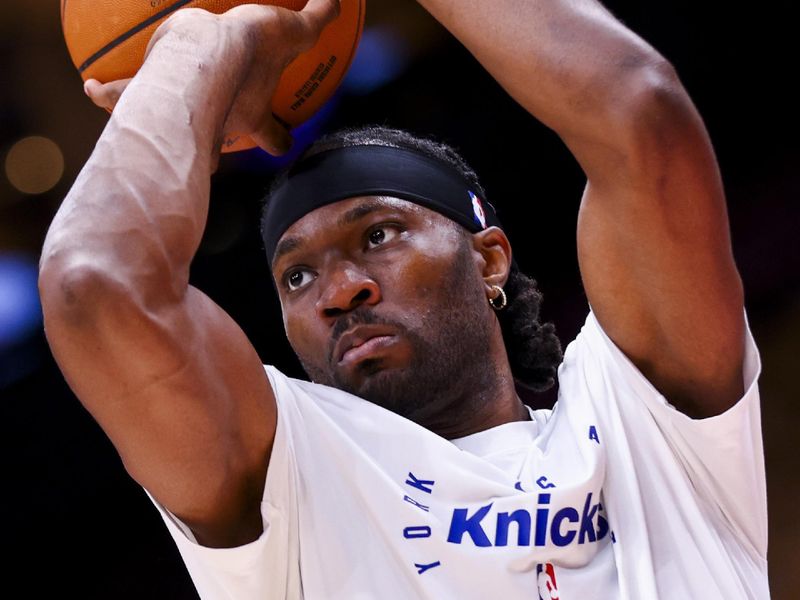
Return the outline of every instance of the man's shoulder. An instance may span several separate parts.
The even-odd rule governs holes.
[[[301,394],[312,399],[323,400],[329,400],[334,398],[341,401],[358,402],[366,402],[365,400],[348,392],[334,387],[300,378],[286,373],[277,366],[270,364],[263,364],[264,367],[276,396],[288,394],[296,395]]]

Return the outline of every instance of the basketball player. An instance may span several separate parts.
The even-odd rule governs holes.
[[[552,328],[538,322],[538,292],[513,261],[510,244],[473,174],[449,148],[399,132],[370,128],[331,135],[277,181],[266,206],[262,232],[289,339],[312,382],[289,378],[261,360],[236,324],[187,280],[206,220],[210,181],[224,131],[250,134],[269,152],[285,151],[290,139],[268,113],[268,99],[283,66],[312,42],[338,9],[335,0],[312,0],[301,13],[246,5],[217,16],[198,10],[179,11],[158,30],[142,69],[132,81],[86,85],[91,99],[115,112],[52,224],[43,249],[40,284],[48,339],[70,386],[114,442],[127,469],[159,508],[202,598],[442,598],[767,599],[765,484],[758,393],[759,357],[747,326],[740,280],[732,257],[721,179],[703,122],[667,61],[593,0],[420,0],[464,44],[523,107],[559,134],[588,176],[577,233],[581,272],[592,311],[562,359]],[[544,390],[558,367],[559,399],[553,411],[531,411],[519,400],[514,383]]]

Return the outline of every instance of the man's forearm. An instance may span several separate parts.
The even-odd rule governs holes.
[[[231,59],[223,64],[218,58],[228,41],[211,20],[192,27],[168,31],[154,46],[145,64],[121,97],[93,153],[63,203],[52,224],[42,254],[43,266],[64,270],[79,269],[113,273],[116,281],[124,281],[142,289],[160,289],[166,294],[182,295],[187,284],[189,265],[201,238],[208,210],[209,184],[224,121],[236,88],[236,52],[227,52]],[[196,44],[195,36],[217,36],[218,44]]]

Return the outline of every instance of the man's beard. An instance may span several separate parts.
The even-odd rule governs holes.
[[[491,321],[487,316],[486,301],[481,282],[476,276],[470,252],[465,246],[458,254],[450,271],[443,279],[424,316],[415,320],[412,330],[403,321],[379,315],[371,306],[363,305],[341,317],[333,326],[326,370],[317,368],[300,358],[304,368],[313,381],[335,387],[356,395],[421,424],[433,419],[437,421],[445,410],[449,418],[458,418],[458,413],[474,410],[473,403],[482,399],[494,380],[490,349]],[[404,368],[383,369],[381,358],[367,359],[358,364],[359,383],[352,381],[332,366],[332,346],[345,331],[359,324],[384,324],[392,326],[406,338],[412,349],[410,364]]]

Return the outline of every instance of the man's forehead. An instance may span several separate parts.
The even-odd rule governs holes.
[[[320,216],[315,210],[321,206],[326,219],[336,218],[331,212],[340,210],[336,204],[343,198],[352,199],[368,196],[402,198],[414,206],[404,205],[407,210],[421,211],[428,209],[470,231],[475,232],[500,224],[494,212],[475,191],[473,183],[458,167],[420,150],[371,144],[340,147],[315,153],[301,160],[271,192],[262,219],[262,231],[266,252],[274,263],[275,251],[282,236],[295,234],[288,231],[293,225],[295,231]]]
[[[362,196],[338,201],[314,209],[299,219],[289,227],[282,238],[302,230],[307,224],[322,220],[332,224],[343,225],[349,224],[370,213],[381,210],[390,209],[395,209],[407,212],[420,212],[427,209],[413,202],[389,196]]]
[[[391,210],[428,216],[434,218],[439,217],[438,213],[410,201],[388,196],[364,196],[337,201],[314,209],[293,223],[280,238],[276,248],[273,264],[282,256],[301,247],[307,237],[322,228],[330,229],[332,227],[341,228],[346,227],[375,212]]]

